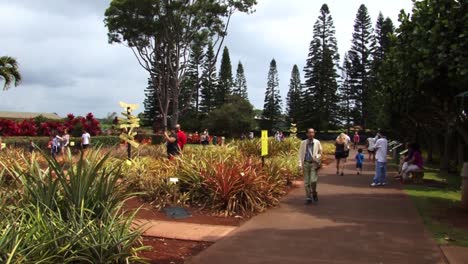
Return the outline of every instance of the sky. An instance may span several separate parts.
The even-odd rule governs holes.
[[[62,116],[71,113],[82,115],[92,112],[98,117],[104,117],[109,113],[121,111],[118,101],[141,104],[137,112],[143,111],[144,90],[147,86],[147,72],[141,68],[130,49],[121,45],[108,43],[107,30],[103,22],[105,9],[109,6],[110,0],[0,0],[0,23],[1,27],[0,56],[12,56],[18,60],[23,78],[21,85],[0,93],[0,111],[45,112],[54,112]],[[398,15],[402,9],[410,13],[412,6],[411,0],[257,0],[256,12],[248,15],[238,13],[233,16],[225,43],[229,48],[234,76],[238,61],[243,63],[247,80],[249,99],[255,108],[262,109],[270,61],[274,58],[278,66],[280,90],[284,107],[292,66],[297,63],[303,77],[302,70],[306,61],[314,23],[317,19],[321,5],[327,3],[334,21],[339,49],[340,57],[350,48],[354,21],[358,9],[361,4],[366,4],[374,26],[379,12],[389,17],[398,25]]]

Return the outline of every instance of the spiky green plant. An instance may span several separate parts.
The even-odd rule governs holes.
[[[133,227],[132,222],[136,212],[128,213],[123,210],[124,200],[133,196],[123,189],[117,182],[120,175],[120,165],[113,163],[108,163],[109,154],[101,155],[99,150],[89,152],[86,156],[82,155],[75,164],[69,152],[67,162],[62,166],[54,159],[38,150],[47,163],[47,168],[43,168],[34,156],[30,159],[22,157],[28,166],[23,167],[18,165],[7,167],[4,163],[0,162],[3,168],[20,181],[22,188],[15,193],[12,202],[0,202],[0,262],[5,263],[128,263],[143,262],[136,253],[147,248],[142,246],[140,238],[142,233],[141,229]]]

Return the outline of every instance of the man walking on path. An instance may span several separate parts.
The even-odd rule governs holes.
[[[175,128],[176,128],[177,136],[177,142],[180,149],[182,152],[184,149],[185,144],[186,146],[187,141],[187,137],[185,133],[181,130],[181,128],[180,124],[177,124]]]
[[[375,156],[376,158],[376,169],[375,176],[371,185],[372,187],[379,186],[384,186],[386,183],[386,171],[387,159],[388,143],[386,138],[384,132],[380,131],[378,135],[379,139],[376,142],[374,147],[376,152]]]
[[[318,178],[317,171],[320,166],[322,151],[322,147],[320,141],[314,138],[315,136],[315,132],[313,128],[309,128],[307,131],[307,135],[308,139],[302,141],[300,147],[298,160],[299,164],[299,168],[303,171],[304,175],[304,183],[306,195],[306,200],[307,204],[311,204],[312,199],[316,202],[318,201],[317,186],[317,182]]]

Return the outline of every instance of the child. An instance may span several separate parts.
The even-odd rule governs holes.
[[[355,157],[356,161],[357,174],[359,175],[362,171],[363,163],[364,159],[364,155],[362,153],[363,151],[361,147],[360,149],[359,147],[358,152]]]

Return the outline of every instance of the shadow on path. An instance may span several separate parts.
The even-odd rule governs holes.
[[[319,204],[304,205],[304,192],[302,187],[294,190],[283,200],[280,206],[255,217],[226,237],[192,259],[189,263],[211,264],[218,263],[239,263],[243,264],[270,263],[412,263],[446,263],[439,248],[425,229],[420,217],[410,200],[401,189],[399,183],[390,181],[388,186],[380,188],[371,188],[369,185],[373,176],[371,164],[366,165],[364,175],[356,175],[352,161],[348,161],[347,167],[352,167],[346,171],[354,172],[343,176],[336,176],[333,163],[322,171],[319,180]]]

